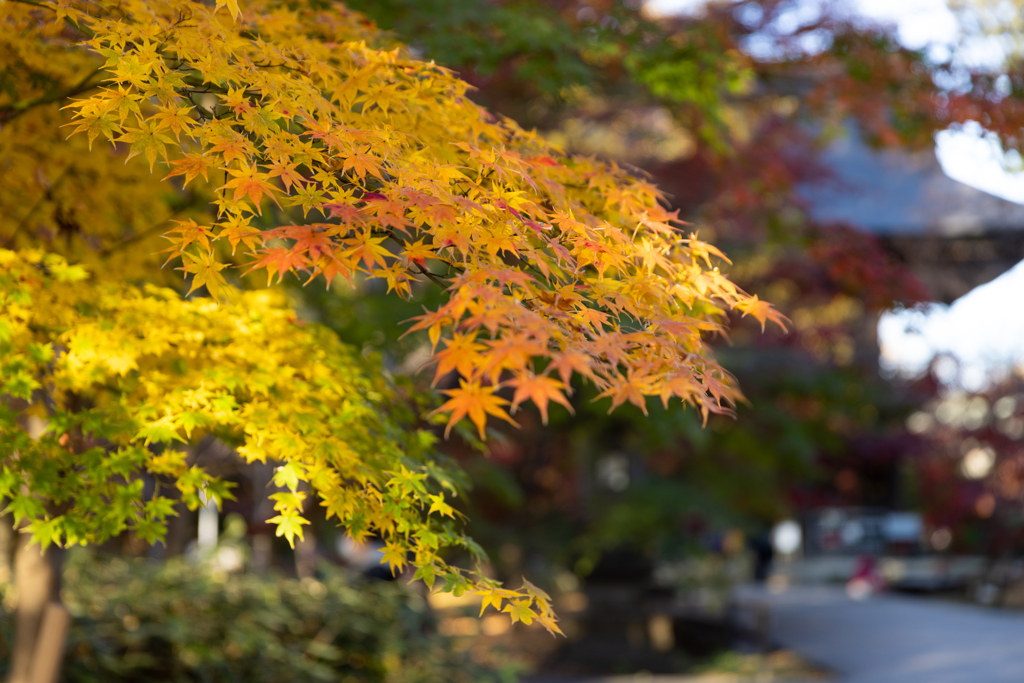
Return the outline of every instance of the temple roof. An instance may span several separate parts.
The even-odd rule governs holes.
[[[1000,198],[950,178],[943,171],[933,150],[915,151],[887,149],[875,150],[864,143],[854,131],[831,143],[823,152],[822,161],[834,174],[833,178],[799,187],[799,195],[808,202],[812,217],[819,222],[841,221],[864,228],[876,234],[890,236],[927,236],[957,237],[997,232],[1024,231],[1024,206]]]

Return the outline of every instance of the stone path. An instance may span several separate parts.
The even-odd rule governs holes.
[[[862,601],[848,599],[842,588],[822,587],[798,587],[774,595],[760,588],[744,587],[735,594],[742,613],[750,616],[759,604],[768,606],[771,641],[840,674],[842,683],[1024,683],[1024,614],[927,599],[893,595],[874,596]]]

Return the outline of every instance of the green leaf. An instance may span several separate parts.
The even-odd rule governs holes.
[[[284,536],[288,541],[290,546],[294,548],[294,538],[297,536],[300,540],[304,540],[302,526],[310,523],[295,512],[289,512],[277,516],[268,520],[268,523],[277,524],[276,537]]]

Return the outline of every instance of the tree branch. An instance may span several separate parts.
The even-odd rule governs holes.
[[[38,199],[29,210],[12,233],[7,238],[4,246],[11,247],[15,246],[15,241],[20,232],[27,226],[28,222],[36,211],[45,201],[52,200],[52,193],[65,178],[72,168],[73,163],[63,170],[51,184],[45,189]]]
[[[46,94],[37,98],[23,100],[6,105],[0,106],[0,121],[8,122],[35,107],[53,103],[80,94],[98,86],[102,81],[90,83],[94,76],[103,71],[103,67],[97,67],[89,73],[75,85],[66,90]],[[25,0],[12,0],[20,2]]]

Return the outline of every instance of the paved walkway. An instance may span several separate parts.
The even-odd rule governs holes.
[[[841,588],[823,587],[792,588],[775,596],[762,589],[750,587],[738,590],[737,599],[743,611],[757,604],[768,605],[771,641],[795,651],[807,659],[840,673],[844,683],[1024,683],[1024,614],[920,598],[891,595],[874,596],[863,601],[851,601]]]

